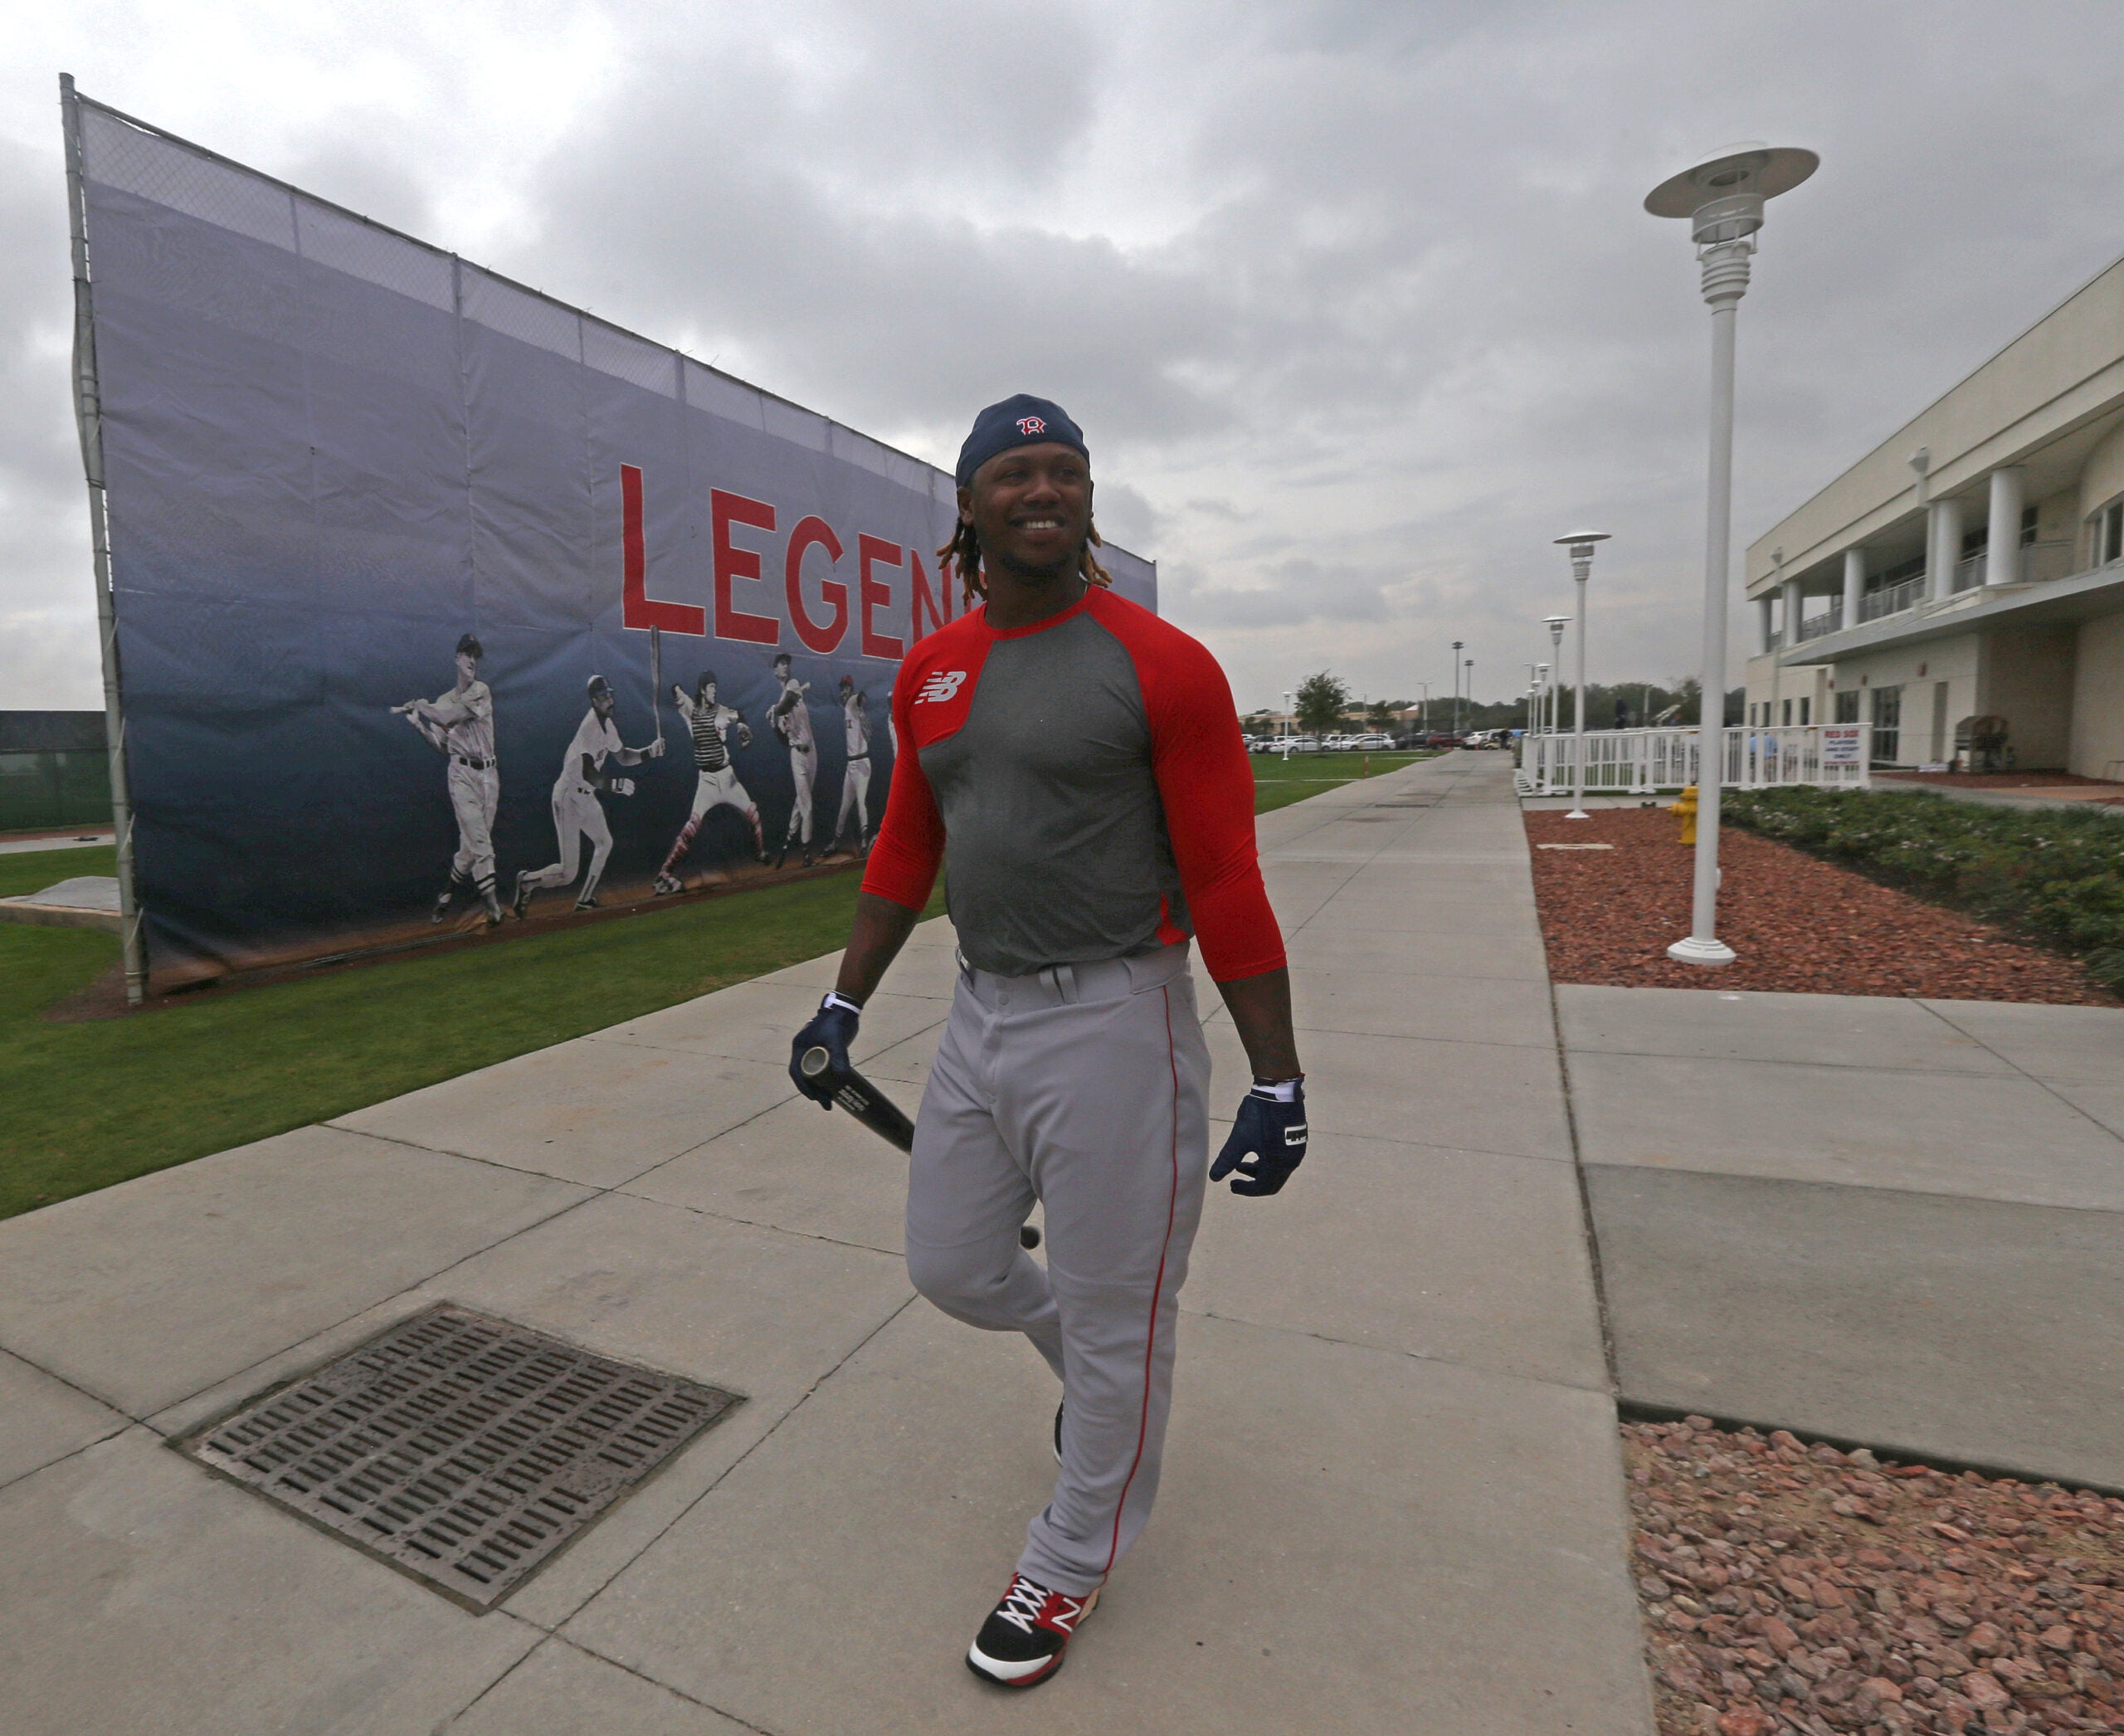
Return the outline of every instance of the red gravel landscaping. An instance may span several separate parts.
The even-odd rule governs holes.
[[[1833,1731],[1902,1736],[1971,1731],[2119,1732],[2124,1717],[2124,1499],[1967,1473],[1957,1475],[1802,1442],[1786,1432],[1725,1431],[1693,1417],[1680,1423],[1625,1424],[1622,1433],[1634,1524],[1632,1570],[1641,1598],[1661,1736],[1829,1736]]]
[[[1669,960],[1664,948],[1690,931],[1692,851],[1678,844],[1678,822],[1663,808],[1604,810],[1576,822],[1550,810],[1525,812],[1537,900],[1552,975],[1557,983],[1830,993],[2107,1006],[2120,1004],[2070,958],[2014,939],[1989,924],[1941,908],[1770,839],[1729,827],[1721,832],[1720,935],[1741,955],[1736,964],[1712,971]],[[1609,850],[1541,849],[1542,844],[1610,844]]]

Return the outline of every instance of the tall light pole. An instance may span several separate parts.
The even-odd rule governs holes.
[[[1428,691],[1430,682],[1420,680],[1418,684],[1421,691],[1420,718],[1420,728],[1427,733],[1428,728]]]
[[[1473,671],[1475,661],[1470,658],[1465,660],[1466,682],[1465,686],[1468,711],[1471,717],[1473,708]]]
[[[1705,590],[1699,726],[1698,839],[1694,860],[1692,933],[1667,949],[1676,960],[1708,966],[1729,964],[1737,956],[1716,934],[1719,812],[1724,759],[1722,732],[1729,558],[1737,307],[1748,285],[1751,260],[1768,199],[1801,184],[1820,164],[1813,151],[1747,142],[1727,148],[1663,183],[1646,197],[1644,207],[1654,216],[1689,218],[1701,270],[1701,292],[1712,315],[1712,355]]]
[[[1464,647],[1464,641],[1451,641],[1451,646],[1454,655],[1453,670],[1454,683],[1454,712],[1453,731],[1456,736],[1460,733],[1460,685],[1461,675],[1459,653]]]
[[[1556,679],[1552,682],[1550,702],[1550,729],[1552,734],[1560,733],[1561,657],[1560,646],[1564,628],[1572,617],[1556,615],[1544,618],[1552,641],[1552,661],[1549,667],[1556,672]]]
[[[1535,683],[1541,705],[1541,715],[1538,728],[1542,733],[1546,733],[1547,725],[1548,680],[1550,665],[1545,662],[1535,664]]]
[[[1597,541],[1609,539],[1609,534],[1582,529],[1556,539],[1556,545],[1567,547],[1576,589],[1578,607],[1576,637],[1576,668],[1575,706],[1574,807],[1566,817],[1575,821],[1591,818],[1583,807],[1586,744],[1586,628],[1590,570]]]

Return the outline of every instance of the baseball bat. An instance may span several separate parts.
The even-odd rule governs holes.
[[[834,1101],[869,1129],[903,1152],[911,1152],[913,1125],[901,1109],[861,1075],[851,1068],[834,1095]],[[799,1064],[806,1078],[817,1079],[832,1064],[830,1051],[821,1045],[806,1051]],[[1030,1250],[1040,1246],[1042,1233],[1037,1227],[1025,1224],[1020,1230],[1021,1246]]]

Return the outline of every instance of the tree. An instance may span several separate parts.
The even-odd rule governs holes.
[[[1317,734],[1332,731],[1338,727],[1352,696],[1348,685],[1324,670],[1308,678],[1297,689],[1295,696],[1297,720],[1303,730]]]
[[[1369,703],[1366,708],[1367,720],[1373,731],[1382,733],[1391,732],[1394,723],[1395,705],[1386,700],[1376,700]]]

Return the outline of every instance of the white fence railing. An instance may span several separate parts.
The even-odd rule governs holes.
[[[1723,788],[1756,788],[1788,785],[1862,788],[1870,785],[1871,727],[1870,724],[1751,727],[1737,726],[1723,729]],[[1583,738],[1586,752],[1584,790],[1590,794],[1650,793],[1698,783],[1699,731],[1693,727],[1590,731]],[[1572,793],[1575,786],[1576,735],[1541,734],[1523,737],[1519,783],[1524,794],[1549,796]]]

